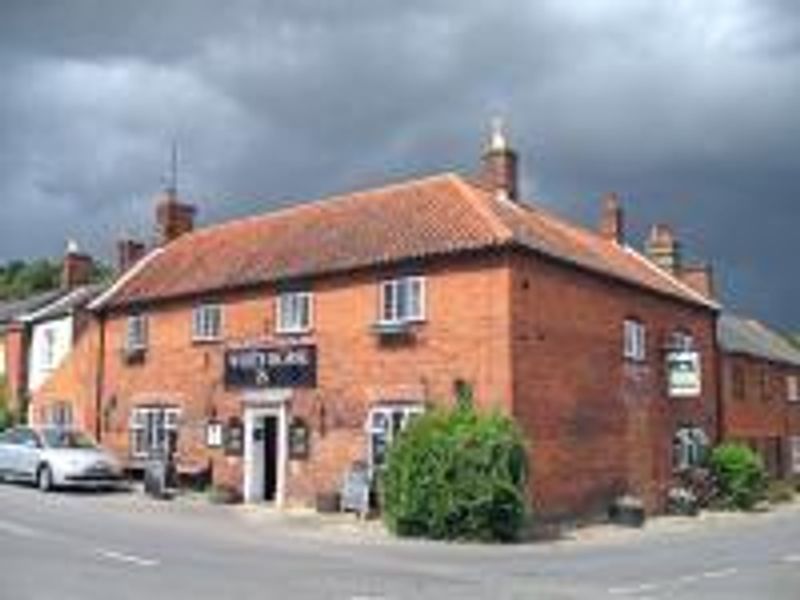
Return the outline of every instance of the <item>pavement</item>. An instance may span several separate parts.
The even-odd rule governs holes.
[[[212,506],[197,497],[161,503],[136,494],[42,493],[24,486],[0,485],[0,600],[182,600],[276,598],[365,600],[470,598],[511,599],[651,599],[800,600],[800,504],[788,505],[768,513],[749,515],[710,515],[696,519],[653,519],[643,531],[603,526],[572,531],[556,542],[509,545],[451,544],[393,539],[376,522],[363,524],[349,516],[321,517],[309,512],[280,513],[261,507]]]

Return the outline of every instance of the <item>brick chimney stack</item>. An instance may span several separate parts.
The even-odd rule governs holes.
[[[67,245],[66,252],[63,261],[61,280],[61,287],[68,290],[90,283],[94,267],[93,261],[91,256],[81,252],[76,241],[70,240]]]
[[[612,192],[605,195],[602,200],[602,209],[600,225],[600,232],[603,237],[620,245],[624,244],[625,238],[625,233],[624,210],[620,201],[619,196]]]
[[[197,209],[191,204],[180,202],[174,189],[168,189],[158,201],[156,211],[157,233],[159,244],[165,245],[183,235],[190,232],[194,229],[194,219]]]
[[[681,281],[702,295],[710,299],[714,299],[716,294],[713,275],[713,267],[709,264],[694,264],[683,267],[680,276]]]
[[[668,225],[662,224],[657,224],[652,227],[646,246],[647,255],[657,266],[674,275],[678,275],[682,270],[680,245],[672,230]]]
[[[518,199],[518,160],[517,153],[510,147],[500,119],[494,119],[492,125],[492,130],[488,145],[483,154],[479,179],[482,186],[490,190],[499,196],[514,201]]]
[[[117,270],[119,274],[124,273],[140,260],[146,254],[146,245],[142,242],[129,238],[124,238],[117,241]]]

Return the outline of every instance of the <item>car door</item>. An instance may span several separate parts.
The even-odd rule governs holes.
[[[19,475],[28,479],[35,480],[41,452],[41,443],[38,435],[32,430],[28,428],[20,428],[18,432],[18,443],[16,447],[16,455],[15,464],[16,470]]]
[[[16,432],[16,429],[11,429],[0,434],[0,475],[13,475]]]

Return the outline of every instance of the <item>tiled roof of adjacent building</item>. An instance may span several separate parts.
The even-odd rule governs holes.
[[[107,287],[107,284],[101,283],[95,283],[79,286],[67,291],[62,290],[60,297],[56,297],[50,302],[30,310],[26,314],[19,315],[18,319],[30,322],[38,322],[58,318],[64,316],[77,309],[85,307]]]
[[[715,304],[654,265],[634,251],[560,219],[537,207],[501,199],[457,175],[449,173],[327,199],[205,228],[179,238],[149,257],[145,266],[102,300],[104,305],[113,307],[172,298],[192,296],[228,289],[468,251],[504,247],[522,247],[625,282],[690,303],[715,308]]]
[[[781,334],[754,319],[743,317],[728,313],[723,313],[718,320],[718,337],[721,348],[725,351],[733,353],[740,353],[777,362],[800,366],[800,349],[793,345]]]
[[[0,302],[0,330],[4,329],[11,322],[24,315],[37,310],[61,297],[66,292],[62,289],[54,289],[34,294],[22,299],[10,301]]]

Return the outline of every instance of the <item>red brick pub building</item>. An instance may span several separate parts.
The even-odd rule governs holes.
[[[623,243],[623,212],[615,196],[604,198],[599,232],[582,229],[519,199],[516,155],[499,133],[494,134],[475,178],[448,173],[327,199],[193,231],[193,210],[169,192],[159,205],[158,218],[163,244],[142,257],[125,255],[123,263],[135,263],[94,306],[97,322],[38,396],[37,403],[68,399],[77,403],[85,425],[95,428],[101,440],[135,465],[150,452],[174,442],[181,465],[211,465],[214,483],[236,486],[248,501],[271,500],[279,504],[313,504],[317,493],[337,490],[345,470],[357,459],[379,468],[387,445],[412,415],[470,390],[479,409],[501,411],[516,418],[529,443],[531,503],[539,514],[556,517],[604,510],[612,499],[627,492],[644,498],[650,511],[661,510],[676,464],[691,460],[692,433],[713,442],[718,431],[715,326],[718,307],[669,265],[670,249],[656,234],[651,241],[652,261]]]

